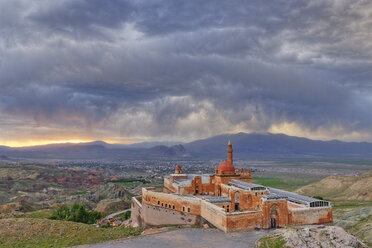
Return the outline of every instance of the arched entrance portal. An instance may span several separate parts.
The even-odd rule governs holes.
[[[270,228],[275,228],[279,226],[279,214],[278,207],[275,205],[273,205],[270,210],[270,214],[269,223]]]

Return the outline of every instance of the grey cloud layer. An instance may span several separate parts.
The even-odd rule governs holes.
[[[285,122],[294,123],[310,131],[323,130],[336,137],[345,132],[357,133],[372,141],[372,117],[370,110],[372,106],[372,3],[368,1],[325,0],[297,1],[161,1],[79,0],[51,1],[1,0],[0,8],[0,112],[20,120],[34,120],[38,126],[88,129],[93,131],[111,130],[112,136],[143,136],[172,139],[187,139],[238,130],[267,131],[274,125]]]

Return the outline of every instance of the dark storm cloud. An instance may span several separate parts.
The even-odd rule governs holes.
[[[326,139],[332,136],[353,139],[363,137],[371,140],[372,122],[370,111],[372,104],[371,80],[372,76],[372,3],[362,0],[354,2],[335,0],[289,1],[141,1],[127,1],[69,0],[54,2],[44,0],[34,1],[4,1],[0,2],[0,112],[22,120],[35,120],[39,126],[60,126],[98,130],[110,130],[113,136],[147,136],[157,138],[186,139],[238,130],[265,131],[282,123],[293,123],[310,132],[323,132]],[[354,134],[350,137],[344,136],[345,132]]]

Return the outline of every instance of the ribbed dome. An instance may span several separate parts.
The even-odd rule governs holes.
[[[235,170],[235,169],[232,163],[228,161],[223,161],[223,163],[222,161],[218,167],[218,171],[230,172],[234,172]]]
[[[176,170],[181,170],[181,166],[179,165],[177,165],[175,169]]]

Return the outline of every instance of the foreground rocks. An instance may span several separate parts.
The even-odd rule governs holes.
[[[372,207],[368,206],[367,207],[355,208],[337,209],[333,211],[334,219],[334,225],[339,226],[343,228],[350,233],[356,236],[372,247]]]
[[[368,247],[358,239],[352,235],[346,232],[343,228],[335,226],[313,225],[312,226],[292,227],[281,229],[276,230],[273,235],[277,235],[283,237],[286,241],[286,245],[290,247],[296,248],[300,247],[307,248],[335,248],[366,248]]]

